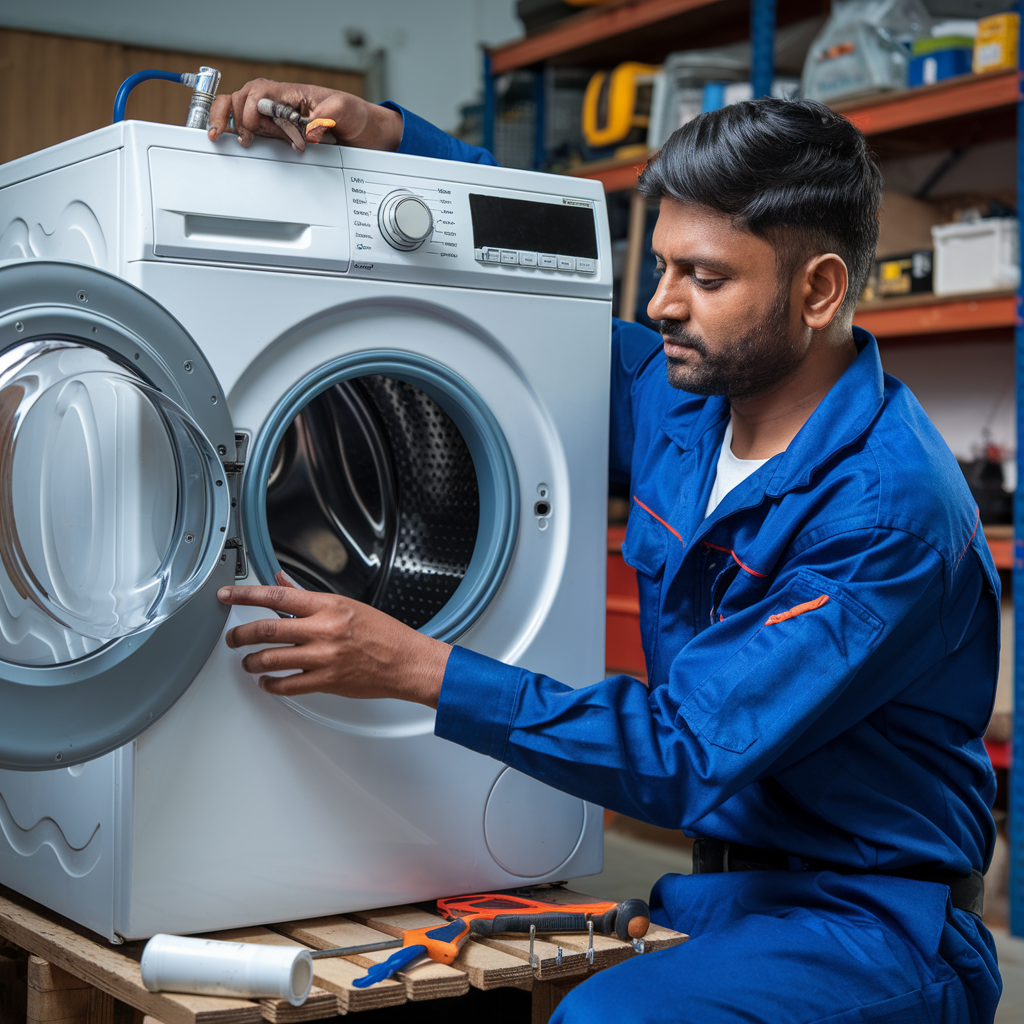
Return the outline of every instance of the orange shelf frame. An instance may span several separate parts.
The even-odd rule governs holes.
[[[945,300],[937,299],[933,303],[885,309],[874,305],[855,314],[854,324],[863,328],[879,338],[931,334],[939,334],[970,330],[1013,327],[1016,321],[1016,299],[1014,295],[999,294],[995,296]]]
[[[962,76],[930,86],[895,93],[866,104],[838,108],[866,135],[870,136],[1013,105],[1020,99],[1019,72],[1010,71],[977,76],[973,75]]]
[[[611,161],[594,166],[581,165],[568,171],[569,175],[600,181],[607,193],[626,190],[635,188],[639,174],[647,160],[634,158],[623,161]]]
[[[588,17],[582,16],[534,36],[491,50],[491,71],[496,75],[535,64],[564,54],[588,45],[608,40],[625,33],[652,25],[669,18],[708,5],[716,0],[645,0],[610,9]]]

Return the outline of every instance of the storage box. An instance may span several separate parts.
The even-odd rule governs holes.
[[[1020,282],[1020,268],[1017,218],[991,218],[936,226],[931,229],[935,249],[934,272],[934,290],[937,295],[942,295],[1017,288]]]
[[[973,58],[973,71],[977,74],[991,71],[1016,69],[1018,65],[1018,43],[1020,16],[1015,13],[1004,13],[980,19],[978,23],[978,32],[975,42]]]
[[[908,86],[912,88],[924,85],[930,85],[948,78],[971,72],[974,41],[970,37],[948,36],[937,38],[926,38],[915,42],[912,56],[908,68]]]

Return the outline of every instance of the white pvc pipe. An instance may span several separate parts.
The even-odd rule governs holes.
[[[149,940],[143,952],[141,966],[143,983],[149,991],[168,991],[208,995],[287,999],[293,1006],[301,1006],[309,994],[313,978],[313,965],[309,950],[302,947],[240,943],[158,934]]]

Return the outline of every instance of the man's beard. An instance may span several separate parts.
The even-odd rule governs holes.
[[[697,356],[693,361],[667,357],[667,373],[670,386],[695,394],[724,396],[731,399],[750,398],[770,391],[796,369],[801,357],[789,344],[789,302],[788,289],[779,289],[772,307],[762,320],[726,348],[712,355],[700,337],[687,330],[681,320],[662,320],[657,322],[658,331],[671,341],[692,349]]]

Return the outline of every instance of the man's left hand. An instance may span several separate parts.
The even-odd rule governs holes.
[[[283,574],[277,578],[281,586],[235,586],[222,588],[217,595],[224,604],[256,606],[295,617],[263,619],[234,627],[225,636],[229,648],[280,644],[247,654],[241,663],[246,672],[259,676],[258,685],[272,695],[289,696],[323,692],[354,698],[396,698],[436,707],[451,646],[424,635],[371,606],[338,595],[301,590],[289,585]],[[290,676],[274,677],[263,673],[290,671]]]

